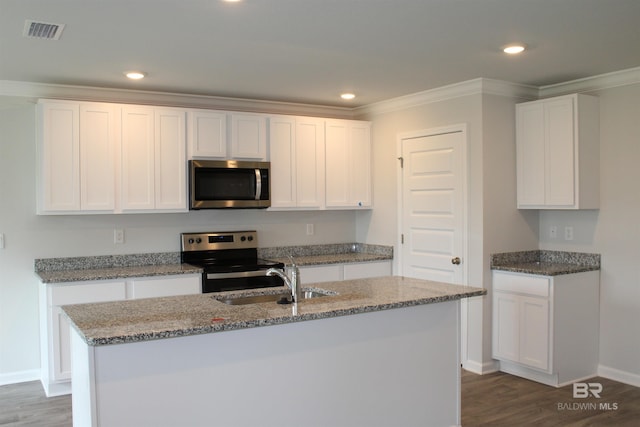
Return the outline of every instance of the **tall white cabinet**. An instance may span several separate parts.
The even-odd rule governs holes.
[[[519,209],[597,209],[599,205],[599,114],[598,99],[592,96],[577,94],[564,96],[523,103],[516,106],[517,178],[517,201]]]

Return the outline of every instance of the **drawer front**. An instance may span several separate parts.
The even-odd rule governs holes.
[[[119,281],[115,282],[100,282],[94,283],[70,284],[51,287],[51,305],[56,306],[111,301],[122,300],[126,300],[126,285],[124,281]]]
[[[512,274],[494,271],[493,276],[493,291],[500,291],[524,294],[543,297],[549,297],[550,293],[550,278],[543,276]]]

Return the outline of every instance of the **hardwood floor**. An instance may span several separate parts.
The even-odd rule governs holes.
[[[486,426],[523,427],[527,426],[546,427],[560,426],[565,427],[602,426],[630,427],[640,425],[640,388],[601,378],[593,378],[589,382],[603,384],[600,398],[573,398],[573,387],[569,386],[558,389],[502,373],[476,375],[462,370],[462,426],[467,427]],[[72,427],[70,396],[46,398],[39,382],[29,382],[0,387],[0,427],[13,426]]]
[[[548,427],[617,426],[615,427],[640,426],[640,388],[598,377],[588,380],[589,383],[600,383],[602,387],[599,399],[592,396],[588,398],[573,398],[573,385],[555,388],[500,372],[481,376],[462,370],[462,426],[527,426]]]

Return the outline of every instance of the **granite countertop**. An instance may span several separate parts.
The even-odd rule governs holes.
[[[111,267],[88,269],[75,269],[51,271],[42,271],[37,273],[42,283],[50,284],[83,281],[92,281],[144,277],[186,274],[199,274],[203,272],[202,268],[197,267],[187,264],[159,264],[155,265],[132,266],[118,267]]]
[[[525,251],[493,254],[491,257],[491,268],[494,270],[523,273],[537,275],[552,276],[577,273],[589,271],[595,271],[600,269],[600,255],[596,254],[545,250],[536,250],[532,251]]]
[[[203,269],[187,264],[181,264],[179,251],[168,253],[154,253],[39,259],[35,259],[35,271],[42,283],[50,284],[117,279],[123,278],[202,273]],[[284,263],[289,264],[288,255],[294,255],[298,266],[364,262],[393,259],[393,248],[388,246],[349,243],[347,244],[335,244],[277,247],[271,248],[258,248],[258,257]]]
[[[487,294],[485,289],[393,276],[324,283],[318,285],[320,289],[334,292],[338,295],[309,299],[293,305],[281,305],[271,302],[243,305],[228,305],[218,300],[224,297],[284,292],[285,288],[257,291],[229,292],[217,294],[204,294],[64,306],[63,310],[88,345],[95,346],[143,341],[226,331],[318,319],[449,301]]]

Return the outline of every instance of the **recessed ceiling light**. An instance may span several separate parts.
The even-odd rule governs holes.
[[[356,97],[355,94],[351,93],[344,93],[340,95],[342,99],[347,100],[351,100],[355,98]]]
[[[127,78],[134,80],[138,80],[143,79],[146,75],[146,73],[138,71],[128,71],[124,73]]]
[[[504,52],[511,55],[518,54],[522,52],[526,49],[526,46],[522,44],[510,44],[512,45],[505,46],[503,49]]]

